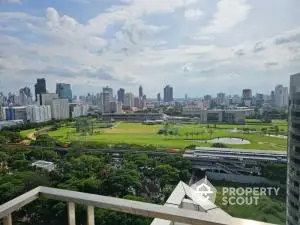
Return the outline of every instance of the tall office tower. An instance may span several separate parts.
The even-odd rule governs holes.
[[[211,101],[212,100],[212,96],[210,95],[205,95],[204,98],[205,101]]]
[[[139,88],[139,98],[141,99],[143,96],[143,89],[141,85]]]
[[[110,113],[111,111],[111,103],[109,103],[113,101],[113,89],[107,86],[103,88],[102,99],[103,105],[102,103],[103,107],[103,112],[106,113]]]
[[[19,91],[20,105],[31,105],[32,103],[32,97],[31,93],[30,88],[26,87],[22,88]]]
[[[161,102],[161,97],[160,93],[157,93],[157,101],[160,102]]]
[[[120,88],[117,93],[118,101],[122,103],[123,104],[124,104],[125,90],[122,88]]]
[[[292,75],[290,79],[290,94],[289,117],[289,127],[288,150],[288,160],[287,167],[288,165],[287,180],[287,225],[298,225],[300,221],[300,210],[299,212],[300,204],[299,198],[300,194],[300,73]]]
[[[174,100],[173,97],[173,87],[172,87],[168,85],[164,88],[164,102],[172,102]]]
[[[217,104],[220,105],[224,105],[225,103],[225,93],[218,93],[217,96]]]
[[[35,85],[35,99],[37,102],[38,98],[38,95],[46,93],[46,82],[44,78],[39,78],[38,80],[37,78],[37,83]],[[40,104],[41,106],[41,103]]]
[[[257,93],[256,96],[255,100],[256,98],[256,105],[262,105],[264,102],[264,95],[259,93]]]
[[[283,85],[277,85],[275,88],[275,93],[274,91],[275,99],[275,105],[278,107],[287,107],[288,105],[288,87],[283,87]]]
[[[134,95],[131,93],[127,93],[125,94],[124,105],[126,107],[133,107],[134,105]]]
[[[71,85],[69,84],[61,83],[57,83],[56,86],[56,92],[58,95],[60,99],[68,99],[69,102],[72,102],[72,96]]]
[[[252,90],[250,89],[243,89],[242,98],[244,105],[250,107],[252,103]]]
[[[271,104],[275,104],[275,91],[271,91],[270,98]]]

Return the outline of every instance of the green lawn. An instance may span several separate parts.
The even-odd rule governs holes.
[[[29,134],[34,132],[35,131],[34,127],[33,129],[31,129],[20,131],[20,136],[21,134],[22,138],[26,138]]]
[[[259,125],[255,124],[239,125],[215,125],[217,126],[211,125],[209,129],[205,124],[199,125],[185,124],[171,125],[171,127],[178,130],[179,135],[158,135],[157,132],[163,125],[145,125],[141,123],[134,123],[120,122],[113,128],[97,129],[95,135],[87,135],[79,133],[76,133],[76,129],[71,125],[62,127],[55,131],[48,132],[49,135],[61,142],[76,141],[81,141],[108,144],[126,143],[130,144],[153,145],[160,147],[183,148],[189,145],[206,146],[211,146],[211,143],[199,142],[194,140],[207,140],[219,137],[223,137],[242,138],[251,142],[250,144],[242,145],[228,145],[228,147],[234,148],[257,149],[284,150],[287,148],[287,139],[266,136],[261,133],[261,128],[264,127],[270,128],[273,124],[265,124]],[[230,131],[235,128],[240,129],[247,128],[256,129],[255,133],[248,134],[240,132],[234,133]],[[193,135],[186,136],[186,132],[193,133]],[[213,130],[213,134],[209,134],[209,130]],[[286,129],[286,125],[281,125]]]

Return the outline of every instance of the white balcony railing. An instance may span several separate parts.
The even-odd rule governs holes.
[[[160,205],[123,199],[98,195],[72,191],[46,187],[38,187],[30,191],[0,206],[0,219],[3,218],[4,225],[12,225],[12,213],[16,211],[40,197],[67,202],[68,206],[68,225],[75,225],[75,204],[82,204],[87,206],[87,225],[95,225],[94,212],[94,207],[95,207],[142,216],[156,218],[152,224],[160,225],[165,224],[182,224],[209,225],[271,225],[267,223],[235,218],[230,216],[213,204],[209,204],[187,209],[182,208],[183,204],[188,204],[192,202],[192,200],[186,202],[186,199],[182,199],[182,195],[174,195],[169,198],[170,203],[166,203],[164,206]],[[170,204],[173,201],[175,205]],[[177,190],[180,191],[177,185]],[[180,205],[175,204],[180,203]]]

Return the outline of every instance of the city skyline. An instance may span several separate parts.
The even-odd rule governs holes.
[[[124,91],[124,93],[131,93],[135,96],[139,97],[141,88],[145,87],[141,84],[137,86],[135,91],[129,90],[124,89],[123,87],[119,87],[116,89],[112,88],[111,86],[107,85],[101,87],[98,92],[88,92],[81,94],[80,94],[73,92],[72,84],[62,83],[56,83],[55,86],[54,90],[50,90],[48,89],[47,80],[43,78],[37,78],[33,89],[27,86],[20,87],[17,91],[13,92],[11,91],[7,93],[3,92],[0,88],[0,94],[1,92],[5,95],[8,95],[9,93],[18,95],[21,90],[22,92],[24,88],[25,89],[29,88],[29,89],[34,97],[35,95],[35,90],[36,86],[40,80],[44,80],[45,81],[46,91],[48,93],[57,93],[57,85],[67,85],[71,92],[71,95],[76,96],[86,96],[89,94],[99,94],[107,91],[105,90],[107,89],[111,89],[109,90],[113,92],[113,97],[114,97],[118,100],[119,98],[118,93],[120,89]],[[287,93],[289,92],[287,87],[282,84],[278,84],[273,87],[274,88],[270,90],[263,93],[261,92],[256,92],[252,90],[254,89],[248,88],[242,88],[240,89],[240,93],[228,93],[220,91],[217,92],[213,94],[207,93],[204,94],[200,96],[191,96],[186,93],[185,92],[184,96],[180,96],[176,95],[176,88],[174,93],[173,89],[174,91],[174,86],[168,84],[164,86],[163,86],[161,90],[157,93],[154,94],[154,96],[150,95],[150,96],[146,95],[151,99],[155,99],[157,98],[157,94],[161,94],[162,100],[164,100],[164,92],[165,88],[169,87],[172,88],[172,96],[176,99],[185,99],[187,95],[189,99],[190,98],[204,98],[204,100],[206,96],[210,96],[214,98],[218,97],[219,94],[225,94],[226,97],[231,96],[231,97],[238,96],[242,98],[243,98],[243,94],[244,90],[250,90],[251,92],[251,96],[254,97],[258,94],[259,95],[267,95],[271,97],[272,93],[272,92],[276,91],[276,88],[280,86],[281,87],[287,89]],[[143,94],[145,94],[144,90],[143,92],[142,90]]]
[[[20,87],[29,86],[31,91],[37,77],[46,77],[48,90],[55,90],[55,83],[72,83],[72,91],[78,95],[82,95],[88,92],[96,93],[107,84],[115,90],[121,87],[127,90],[136,90],[137,86],[142,85],[144,93],[153,98],[169,83],[174,89],[174,97],[191,96],[202,96],[207,93],[214,94],[221,91],[227,93],[239,93],[242,88],[250,88],[255,93],[266,93],[279,83],[288,86],[289,75],[300,71],[300,23],[297,18],[300,12],[297,0],[290,0],[283,2],[279,0],[254,1],[242,0],[205,1],[201,0],[170,0],[160,1],[138,0],[105,0],[101,1],[87,0],[80,1],[70,0],[62,2],[57,0],[41,3],[37,0],[5,0],[0,2],[0,74],[1,78],[0,89],[6,93],[11,90],[16,93]]]

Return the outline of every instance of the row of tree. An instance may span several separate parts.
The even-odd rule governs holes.
[[[0,204],[1,204],[23,193],[41,185],[77,191],[110,196],[163,204],[176,184],[181,180],[187,182],[190,176],[191,167],[190,162],[180,156],[170,156],[154,158],[144,154],[125,154],[120,162],[113,160],[111,156],[98,153],[92,154],[83,153],[80,148],[74,148],[65,155],[60,155],[56,153],[50,148],[41,149],[5,148],[2,146],[0,149]],[[25,207],[21,210],[13,214],[14,224],[18,224],[21,221],[26,224],[67,224],[66,205],[62,202],[46,200],[39,200]],[[114,212],[101,209],[96,209],[95,216],[97,225],[120,224],[126,225],[129,224],[146,225],[151,223],[151,219]],[[55,162],[56,169],[50,172],[36,168],[31,166],[32,162],[39,159]],[[84,206],[77,205],[77,224],[86,224],[86,212]],[[145,180],[150,180],[154,185],[158,187],[159,193],[155,196],[145,191]]]

